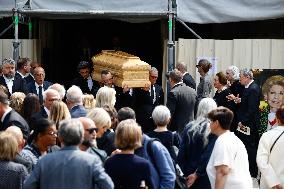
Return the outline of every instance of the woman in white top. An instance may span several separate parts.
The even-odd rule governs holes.
[[[272,129],[263,134],[259,142],[257,154],[257,163],[261,173],[260,189],[284,189],[284,157],[283,159],[284,151],[284,147],[283,149],[284,141],[284,105],[283,103],[276,112],[276,118],[279,126],[276,126]]]
[[[252,189],[252,180],[249,171],[248,155],[244,145],[240,139],[232,132],[230,132],[230,127],[233,117],[233,112],[227,108],[223,107],[218,107],[217,109],[213,110],[208,114],[208,118],[211,120],[210,127],[212,133],[218,136],[209,161],[207,167],[207,172],[211,185],[211,189]]]

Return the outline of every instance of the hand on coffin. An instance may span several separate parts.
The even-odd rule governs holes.
[[[149,91],[150,89],[150,85],[149,84],[145,84],[145,87],[141,88],[141,89],[145,91]]]
[[[123,91],[123,93],[129,92],[130,91],[130,87],[129,89],[128,85],[124,85],[123,87],[122,85]]]

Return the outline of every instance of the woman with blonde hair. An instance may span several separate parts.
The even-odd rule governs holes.
[[[96,100],[92,94],[84,94],[83,97],[83,105],[85,108],[88,113],[91,109],[92,109],[96,107]]]
[[[98,91],[96,95],[96,107],[102,107],[106,105],[108,105],[110,107],[114,107],[116,102],[116,91],[112,88],[105,86],[103,87],[101,87]]]
[[[135,120],[128,119],[120,122],[116,130],[115,140],[115,144],[117,148],[121,150],[121,152],[110,157],[105,163],[105,169],[106,171],[112,179],[116,188],[132,189],[136,188],[140,188],[141,184],[144,184],[151,189],[155,188],[154,187],[153,180],[150,169],[150,165],[149,161],[134,154],[134,150],[142,146],[141,142],[142,140],[142,134],[141,127],[137,124]]]
[[[28,173],[24,165],[13,162],[18,152],[18,144],[16,139],[13,134],[6,132],[1,132],[0,135],[0,147],[1,145],[0,152],[0,187],[1,189],[8,188],[18,189],[22,189],[24,180],[28,174]]]
[[[48,118],[54,122],[58,130],[59,122],[62,120],[67,119],[71,119],[71,116],[68,108],[66,104],[62,101],[54,101],[50,109],[50,113]]]
[[[10,97],[10,107],[12,108],[21,115],[23,115],[23,103],[26,96],[23,92],[14,92]]]

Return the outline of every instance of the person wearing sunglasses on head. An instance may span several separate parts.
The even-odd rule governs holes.
[[[105,151],[97,148],[96,137],[98,130],[93,120],[89,118],[85,117],[80,117],[79,119],[81,122],[83,126],[85,133],[84,131],[84,136],[83,141],[79,146],[80,150],[88,152],[91,154],[93,154],[96,156],[104,163],[107,158],[107,155]]]

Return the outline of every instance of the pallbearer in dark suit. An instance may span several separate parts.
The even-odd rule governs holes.
[[[53,84],[52,83],[48,81],[45,81],[45,72],[43,68],[41,67],[36,67],[34,71],[35,81],[29,83],[27,88],[29,93],[33,93],[38,95],[40,102],[41,106],[43,103],[43,92],[48,89],[49,86]]]
[[[134,91],[135,101],[135,105],[136,119],[137,121],[141,126],[144,133],[147,133],[154,130],[155,129],[155,125],[152,119],[152,113],[154,109],[157,105],[161,105],[164,104],[164,93],[162,87],[157,84],[156,83],[158,76],[158,70],[154,67],[153,66],[149,72],[149,79],[151,83],[151,85],[141,89],[135,89]]]
[[[12,126],[16,126],[20,128],[23,133],[24,138],[26,141],[28,137],[30,132],[29,127],[27,123],[24,119],[23,117],[10,107],[9,108],[8,96],[4,93],[0,91],[0,120],[1,118],[0,127],[0,131],[4,131],[5,130],[9,127]]]
[[[31,65],[30,67],[31,59],[27,58],[20,58],[17,63],[17,71],[15,75],[17,75],[21,77],[26,80],[25,78],[29,76],[30,75]]]
[[[10,58],[7,58],[2,61],[2,76],[0,76],[0,84],[4,86],[8,89],[9,93],[9,98],[11,94],[15,92],[22,92],[26,94],[27,94],[26,82],[25,81],[21,76],[15,75],[15,62],[14,60]]]
[[[183,62],[178,62],[176,66],[176,70],[177,68],[183,75],[183,83],[187,84],[185,85],[190,87],[192,87],[190,88],[196,89],[196,83],[192,76],[187,72],[187,65]]]
[[[259,104],[261,95],[259,86],[255,82],[253,79],[253,72],[248,69],[241,69],[240,72],[240,82],[245,88],[242,94],[241,98],[236,97],[233,95],[229,95],[228,98],[232,100],[239,105],[237,107],[236,117],[238,125],[236,131],[236,135],[241,139],[245,146],[248,154],[250,173],[252,177],[257,177],[258,171],[256,161],[256,156],[259,138],[257,130],[260,124]]]
[[[173,131],[178,131],[179,135],[181,135],[182,131],[183,131],[186,124],[194,119],[194,112],[196,101],[196,95],[197,97],[196,91],[192,88],[185,85],[182,81],[182,76],[181,72],[176,69],[172,71],[171,71],[169,75],[169,81],[171,88],[171,90],[169,94],[168,93],[167,106],[171,112],[171,116],[172,118],[170,124],[169,129]]]
[[[80,75],[80,77],[74,79],[72,84],[77,86],[82,90],[83,94],[91,94],[95,96],[99,88],[99,85],[97,81],[93,80],[90,74],[91,72],[91,67],[89,63],[90,62],[82,61],[81,61],[78,66],[77,69]]]

